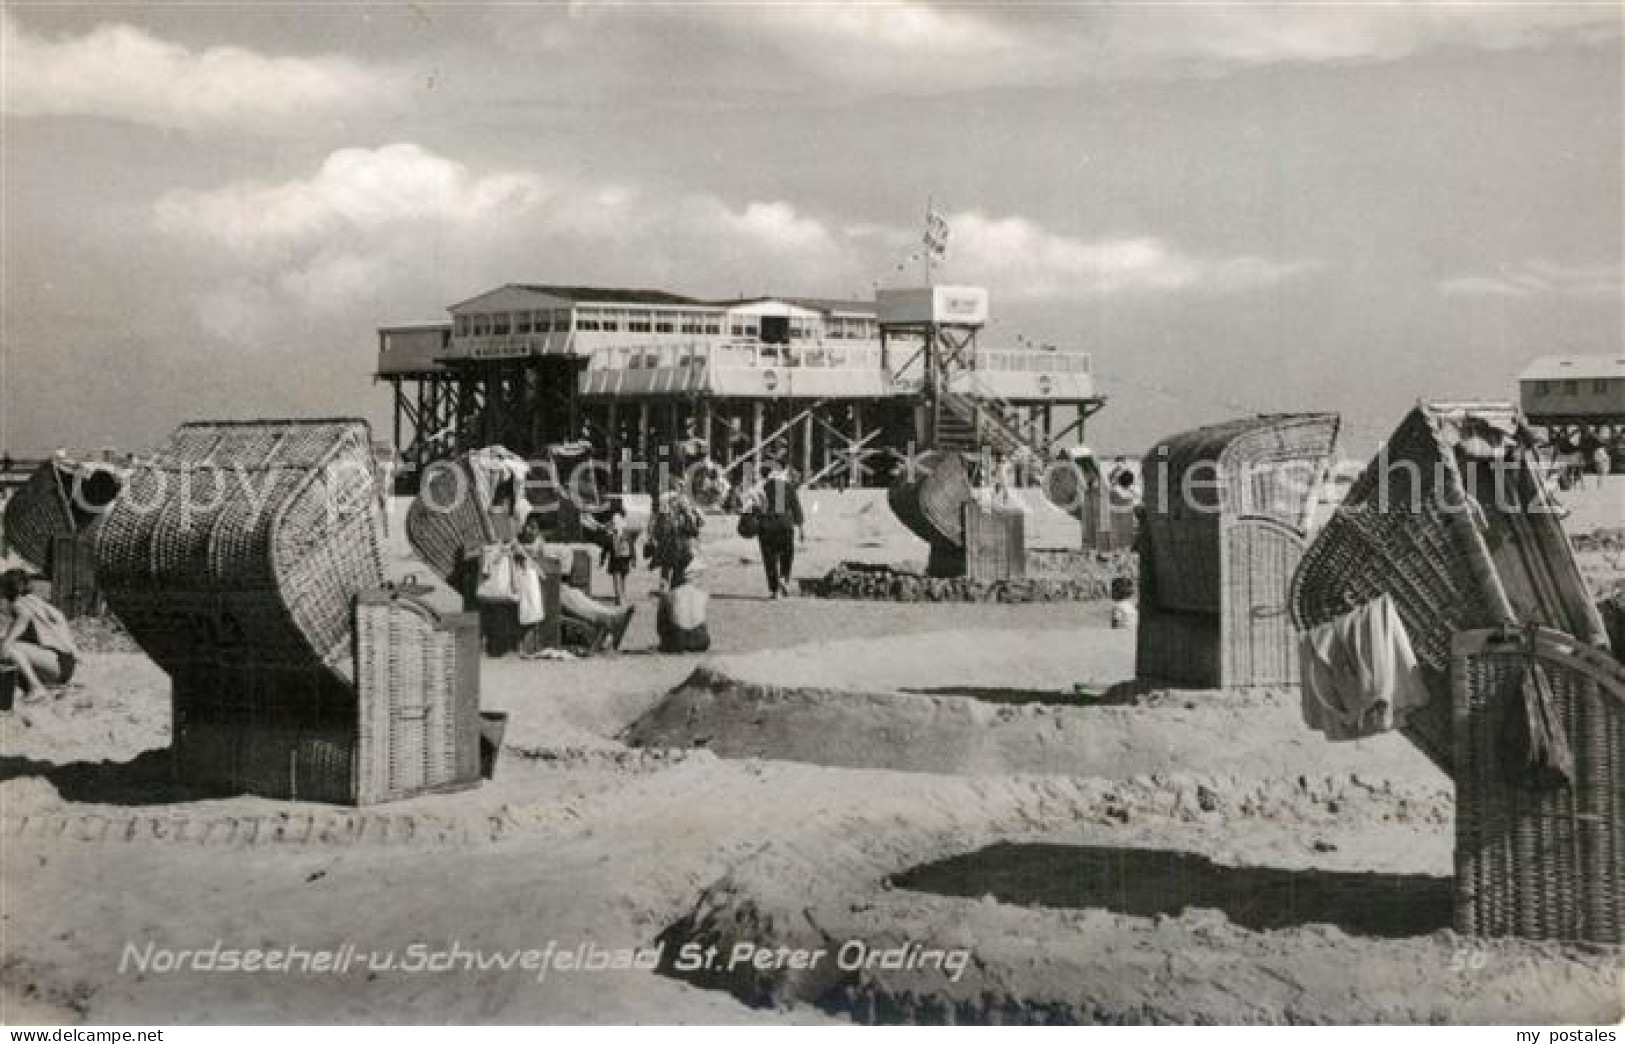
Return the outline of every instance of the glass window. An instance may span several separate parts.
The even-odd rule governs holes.
[[[638,333],[648,333],[651,329],[651,322],[647,316],[635,316],[629,320],[628,328],[631,332]]]
[[[1539,381],[1535,383],[1534,392],[1536,397],[1546,397],[1550,391],[1550,384],[1546,381]]]
[[[710,321],[705,324],[704,329],[704,333],[711,335],[720,335],[720,323],[716,321]]]
[[[517,313],[515,331],[518,334],[525,335],[530,334],[533,330],[534,326],[532,313],[524,312],[526,313]]]
[[[1578,380],[1567,380],[1563,382],[1563,394],[1569,396],[1578,395]]]
[[[1594,379],[1592,390],[1596,394],[1605,394],[1609,389],[1610,381],[1606,379]]]
[[[468,336],[470,331],[469,317],[463,315],[455,317],[455,335],[461,337]]]

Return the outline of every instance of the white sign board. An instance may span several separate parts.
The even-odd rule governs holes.
[[[926,323],[972,325],[985,325],[989,315],[989,295],[986,288],[962,286],[915,287],[882,288],[877,293],[877,312],[880,323]]]

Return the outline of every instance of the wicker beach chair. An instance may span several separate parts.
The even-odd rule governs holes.
[[[973,492],[962,455],[956,452],[928,451],[918,458],[899,481],[888,488],[888,503],[897,518],[912,532],[934,548],[958,550],[965,546],[963,507],[972,500]]]
[[[1517,412],[1509,403],[1436,403],[1420,405],[1405,418],[1380,454],[1366,468],[1311,545],[1291,583],[1289,602],[1293,621],[1302,630],[1317,627],[1385,593],[1393,598],[1432,694],[1429,704],[1409,716],[1404,734],[1446,772],[1451,772],[1454,748],[1448,680],[1452,642],[1457,632],[1504,626],[1539,625],[1572,635],[1586,646],[1605,641],[1602,625],[1560,523],[1560,511],[1526,458],[1529,441]]]
[[[270,797],[362,804],[474,783],[478,768],[478,635],[476,622],[459,614],[440,614],[384,585],[383,524],[368,426],[359,420],[202,422],[182,426],[155,456],[138,464],[96,535],[97,568],[107,600],[137,643],[172,678],[174,698],[172,753],[177,778],[185,783]]]
[[[1548,628],[1476,629],[1454,635],[1451,677],[1456,795],[1456,926],[1462,933],[1625,944],[1625,667],[1609,655]],[[1509,716],[1523,713],[1523,685],[1531,669],[1542,671],[1574,763],[1570,784],[1535,791],[1512,781],[1505,736]]]
[[[1307,541],[1309,523],[1324,482],[1340,422],[1335,414],[1296,414],[1242,419],[1177,435],[1156,445],[1144,461],[1144,511],[1139,537],[1141,598],[1135,673],[1143,679],[1201,688],[1297,685],[1297,638],[1286,612],[1287,588]]]
[[[515,539],[517,532],[513,503],[493,490],[485,468],[475,466],[471,454],[436,462],[424,470],[419,493],[409,507],[405,523],[407,540],[417,554],[440,578],[456,587],[465,561],[487,544]],[[525,497],[525,490],[512,490],[512,498]]]
[[[62,537],[77,537],[90,533],[123,488],[124,476],[121,469],[104,463],[61,458],[55,458],[41,463],[5,504],[4,523],[7,545],[30,564],[48,576],[52,574],[55,541]]]

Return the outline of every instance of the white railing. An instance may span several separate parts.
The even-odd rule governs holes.
[[[475,359],[490,358],[512,358],[530,355],[547,355],[568,354],[573,351],[573,338],[569,331],[555,331],[551,333],[472,336],[453,336],[449,348],[454,357]]]
[[[1022,372],[1064,374],[1087,374],[1091,372],[1091,356],[1086,353],[1050,351],[979,350],[975,357],[975,369],[997,372]]]
[[[702,369],[707,367],[765,369],[796,368],[849,369],[873,370],[880,368],[880,348],[874,342],[815,341],[778,345],[743,342],[695,341],[654,345],[621,345],[597,348],[590,356],[588,370]]]

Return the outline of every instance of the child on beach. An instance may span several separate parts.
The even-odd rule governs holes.
[[[617,500],[611,508],[605,525],[609,533],[601,551],[600,566],[606,568],[613,585],[613,597],[615,605],[623,605],[626,600],[626,584],[635,556],[637,533],[628,528],[625,507]]]

